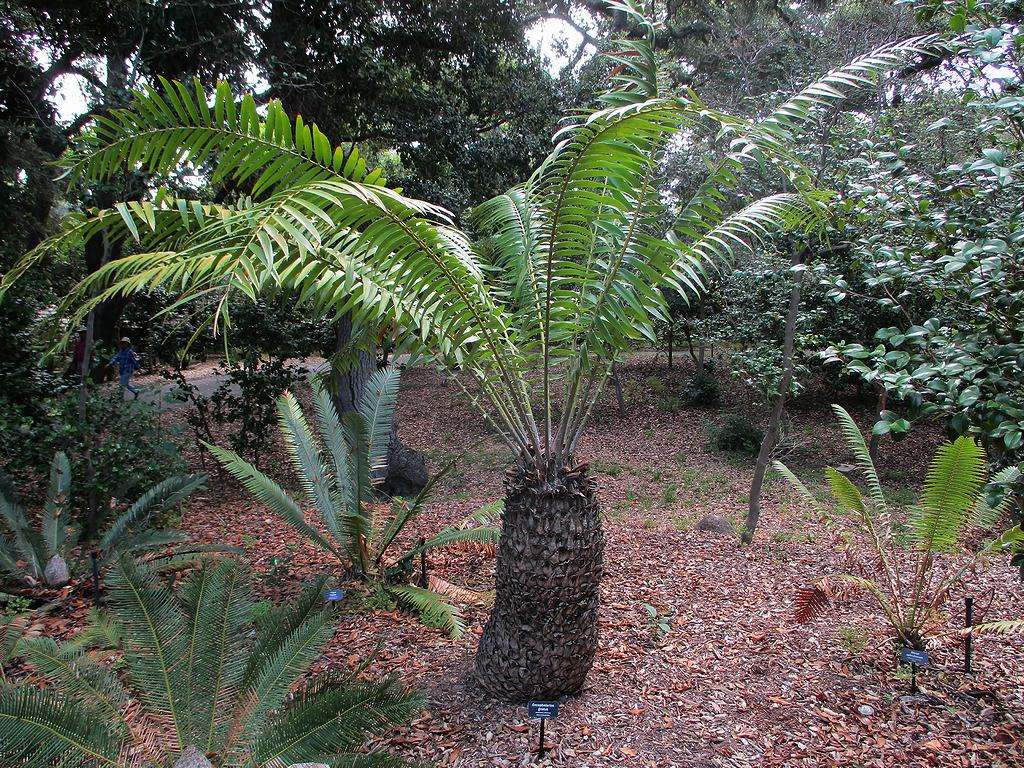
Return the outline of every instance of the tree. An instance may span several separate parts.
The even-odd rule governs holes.
[[[142,253],[113,262],[82,282],[57,312],[79,318],[97,301],[174,282],[186,297],[224,290],[252,295],[265,283],[285,287],[316,310],[396,320],[408,349],[429,352],[450,370],[517,459],[507,475],[495,604],[481,640],[476,665],[479,681],[488,692],[513,701],[580,691],[597,647],[597,614],[604,542],[593,480],[576,452],[584,427],[617,358],[636,340],[654,338],[653,319],[665,317],[663,287],[699,293],[706,269],[728,263],[736,251],[777,229],[807,230],[819,226],[824,204],[784,149],[784,140],[819,108],[939,42],[933,37],[894,44],[855,62],[841,83],[806,88],[757,125],[708,109],[694,94],[674,95],[647,40],[623,42],[612,60],[611,89],[600,97],[599,110],[560,131],[555,149],[525,184],[474,209],[469,217],[477,242],[453,226],[446,211],[387,189],[356,150],[333,149],[325,135],[271,102],[263,118],[249,96],[237,105],[227,85],[220,85],[211,107],[203,89],[171,83],[139,95],[133,108],[101,122],[66,163],[72,177],[105,178],[129,161],[151,173],[168,173],[186,161],[252,184],[253,196],[230,205],[208,205],[162,196],[71,220],[66,231],[26,258],[5,285],[44,254],[105,226],[139,242]],[[665,211],[656,181],[664,148],[682,131],[697,132],[720,128],[732,146],[693,199],[678,211]],[[745,172],[747,163],[781,172],[799,191],[771,194],[730,213],[717,203]],[[540,374],[536,401],[531,390],[531,372]],[[639,20],[644,19],[632,5],[619,5]]]

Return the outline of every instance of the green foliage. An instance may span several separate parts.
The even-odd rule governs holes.
[[[387,189],[354,151],[335,150],[320,133],[289,117],[275,101],[262,116],[249,96],[239,104],[225,84],[212,97],[196,86],[168,83],[136,96],[133,108],[104,118],[65,161],[71,177],[102,181],[127,163],[163,175],[185,163],[207,165],[214,178],[248,182],[253,196],[229,205],[205,205],[164,195],[71,220],[63,233],[40,248],[4,279],[5,288],[42,256],[104,228],[114,240],[136,242],[142,252],[110,263],[82,283],[57,312],[61,315],[87,312],[90,291],[100,300],[172,284],[189,298],[224,286],[255,299],[269,285],[286,290],[321,313],[355,310],[372,320],[396,320],[408,346],[428,348],[448,366],[464,371],[477,382],[488,417],[511,448],[559,466],[571,455],[616,357],[633,341],[653,338],[653,320],[664,316],[664,287],[691,294],[702,290],[708,269],[728,263],[778,230],[805,231],[819,229],[826,197],[816,192],[784,144],[820,110],[891,69],[930,50],[939,41],[934,36],[886,46],[807,89],[756,124],[711,110],[692,93],[673,94],[653,49],[643,40],[626,42],[609,58],[616,69],[597,111],[559,131],[556,147],[525,185],[473,210],[467,218],[478,237],[475,244],[451,226],[447,213]],[[659,159],[681,129],[702,127],[716,121],[730,149],[692,199],[674,211],[666,210],[657,186]],[[744,205],[722,207],[726,190],[734,190],[750,164],[782,173],[800,191],[768,194]],[[541,371],[543,396],[538,414],[526,392],[526,372]],[[623,9],[637,24],[648,25],[634,4]]]
[[[97,541],[89,547],[79,547],[85,536],[85,523],[73,515],[71,502],[72,471],[66,455],[59,453],[53,457],[45,506],[38,525],[34,524],[25,508],[18,502],[9,487],[0,494],[0,571],[4,580],[23,588],[38,589],[61,586],[76,575],[71,568],[88,573],[87,550],[96,551],[100,569],[124,553],[144,557],[158,567],[171,567],[188,555],[189,547],[185,546],[167,551],[169,546],[183,542],[183,535],[154,530],[151,526],[155,516],[173,509],[206,482],[206,475],[185,475],[168,478],[149,489],[133,503],[122,510],[110,509],[118,514],[106,522]]]
[[[705,372],[694,376],[687,381],[681,393],[683,400],[691,405],[702,407],[717,406],[721,401],[721,386],[713,374]]]
[[[211,446],[211,450],[228,472],[242,482],[250,492],[304,536],[340,562],[350,565],[360,578],[371,580],[397,601],[419,612],[428,623],[445,628],[457,637],[465,628],[455,608],[425,586],[408,585],[413,559],[434,549],[459,545],[493,546],[500,534],[483,511],[471,516],[460,526],[447,528],[392,558],[390,550],[406,526],[423,510],[441,474],[435,476],[413,501],[394,499],[389,514],[380,513],[373,487],[387,458],[400,377],[398,369],[388,368],[373,374],[358,403],[358,411],[339,417],[330,396],[318,380],[313,382],[315,433],[294,396],[287,392],[277,402],[280,428],[307,501],[316,512],[317,526],[308,520],[302,506],[277,483],[231,451]]]
[[[851,479],[831,467],[825,470],[835,503],[848,514],[841,537],[850,543],[845,549],[853,570],[800,589],[796,597],[796,618],[805,622],[825,612],[834,598],[856,591],[866,592],[874,599],[899,642],[921,649],[928,638],[941,632],[942,607],[949,596],[990,555],[1020,547],[1024,533],[1019,525],[975,548],[970,540],[989,533],[1006,516],[1014,500],[1006,493],[997,507],[991,507],[986,499],[987,470],[984,450],[975,440],[962,436],[939,447],[929,468],[918,503],[902,509],[886,499],[859,429],[846,411],[834,405],[846,442],[868,487],[864,495]],[[776,468],[809,501],[817,507],[816,500],[786,466],[776,461]],[[1022,476],[1016,467],[1001,471],[992,481],[999,486],[1011,484]]]
[[[367,736],[403,724],[422,704],[422,699],[403,688],[394,677],[368,683],[337,676],[311,676],[308,669],[326,647],[334,631],[335,611],[322,601],[322,581],[307,589],[294,606],[272,609],[254,626],[248,574],[233,561],[208,562],[189,575],[177,596],[144,567],[122,557],[109,574],[112,610],[125,652],[126,674],[124,681],[74,643],[60,645],[47,637],[22,641],[21,653],[48,685],[44,689],[27,684],[0,687],[0,760],[31,766],[51,765],[59,754],[61,765],[134,765],[138,759],[154,764],[171,764],[188,750],[211,756],[217,766],[269,766],[326,760],[347,764],[388,759],[379,753],[359,754]],[[129,699],[141,702],[145,715],[161,725],[155,729],[126,711]]]
[[[22,486],[29,485],[49,464],[55,452],[67,454],[76,483],[72,490],[71,502],[78,514],[87,514],[94,498],[101,507],[112,499],[136,494],[170,475],[181,474],[186,469],[176,440],[177,430],[161,425],[159,414],[154,407],[141,401],[122,400],[117,393],[89,390],[82,418],[77,397],[70,393],[41,401],[39,416],[19,425],[12,432],[0,427],[0,449],[5,452],[6,472]]]
[[[750,418],[741,414],[729,414],[722,425],[716,429],[714,435],[715,443],[719,450],[745,455],[757,455],[764,437],[764,432],[751,422]]]
[[[206,395],[179,370],[171,376],[176,385],[171,394],[172,399],[189,404],[184,417],[200,444],[212,444],[226,434],[228,443],[235,452],[249,457],[257,468],[266,456],[271,435],[271,429],[276,419],[276,403],[279,396],[302,380],[303,374],[299,368],[286,365],[280,356],[263,359],[255,350],[249,349],[242,358],[229,361],[223,369],[215,368],[215,374],[224,378],[211,395]]]

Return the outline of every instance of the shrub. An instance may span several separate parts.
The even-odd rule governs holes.
[[[126,680],[122,680],[74,643],[59,645],[50,638],[22,639],[22,654],[48,686],[10,685],[0,687],[0,765],[208,765],[265,768],[326,760],[335,765],[391,764],[387,755],[360,753],[366,738],[406,722],[423,702],[392,677],[363,683],[352,676],[309,675],[309,669],[333,636],[337,611],[322,599],[323,582],[310,586],[293,606],[266,611],[260,621],[253,621],[254,609],[247,574],[234,562],[208,563],[191,574],[176,595],[144,568],[123,557],[110,574],[111,607],[125,653]]]
[[[719,450],[749,455],[757,455],[764,435],[763,431],[751,423],[750,419],[738,414],[731,414],[726,419],[723,424],[715,433],[715,442]]]
[[[240,361],[231,361],[224,370],[216,369],[217,374],[226,374],[225,379],[210,396],[206,396],[179,371],[169,375],[177,386],[171,397],[190,405],[184,417],[200,443],[216,444],[220,436],[227,431],[227,441],[233,451],[249,458],[259,468],[266,453],[276,415],[275,404],[281,394],[302,380],[302,374],[297,367],[287,366],[281,358],[262,359],[252,351]]]
[[[719,404],[721,396],[721,388],[717,379],[711,375],[705,373],[696,375],[688,380],[681,393],[683,400],[690,405],[699,406],[714,406]]]

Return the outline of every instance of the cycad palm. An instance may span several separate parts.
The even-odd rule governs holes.
[[[424,584],[417,587],[407,582],[412,559],[428,551],[462,543],[478,543],[492,546],[498,541],[498,530],[487,523],[447,528],[390,561],[384,558],[400,533],[423,509],[439,476],[435,476],[413,501],[394,500],[390,518],[375,515],[375,483],[385,468],[400,378],[399,370],[387,367],[370,377],[355,410],[339,418],[331,397],[317,379],[312,382],[316,430],[312,429],[295,397],[288,392],[278,400],[280,429],[309,505],[316,511],[319,527],[310,523],[302,507],[279,484],[231,451],[210,445],[215,456],[252,494],[322,550],[353,569],[357,577],[368,580],[407,607],[417,610],[424,618],[459,637],[465,627],[457,609]]]
[[[984,557],[1024,540],[1024,531],[1017,525],[979,547],[967,548],[967,539],[974,534],[988,532],[1011,508],[1014,496],[1008,492],[997,507],[988,506],[984,491],[987,479],[985,450],[972,438],[962,436],[939,447],[927,472],[918,503],[903,511],[888,502],[861,432],[850,415],[842,407],[834,406],[844,436],[866,486],[866,495],[847,476],[830,467],[824,472],[834,500],[841,511],[852,518],[855,544],[847,549],[852,570],[834,578],[842,584],[871,594],[901,643],[922,649],[928,635],[936,631],[941,609],[950,593]],[[812,620],[829,606],[834,591],[829,577],[798,591],[796,618],[800,621]],[[785,465],[776,461],[775,467],[807,501],[823,512],[816,499]],[[1020,469],[1011,466],[992,478],[997,486],[1010,488],[1021,477]],[[942,556],[950,556],[950,563],[939,563]]]
[[[231,206],[204,205],[163,195],[73,220],[63,235],[41,247],[6,279],[10,281],[40,255],[99,231],[137,241],[143,253],[113,262],[83,282],[60,310],[78,316],[109,296],[171,285],[185,296],[240,291],[253,297],[268,288],[289,290],[319,313],[355,312],[398,322],[409,348],[430,351],[440,363],[468,378],[467,393],[517,458],[507,482],[495,604],[477,655],[478,678],[490,692],[513,700],[579,691],[597,648],[597,613],[603,541],[592,479],[575,455],[581,435],[617,357],[634,341],[653,338],[652,322],[665,316],[662,288],[700,292],[705,275],[771,231],[813,228],[823,211],[821,203],[784,144],[816,111],[935,44],[932,37],[886,47],[813,85],[757,125],[709,110],[694,93],[671,93],[652,48],[642,41],[622,42],[600,110],[573,121],[556,136],[556,148],[524,185],[474,210],[469,218],[481,239],[476,243],[455,228],[446,212],[383,187],[355,153],[336,149],[315,129],[289,119],[274,102],[262,119],[250,97],[237,106],[227,86],[220,86],[211,106],[203,90],[167,83],[138,97],[132,109],[99,119],[96,129],[66,163],[72,178],[106,179],[127,162],[159,176],[189,161],[213,174],[251,183],[252,196]],[[671,140],[718,127],[731,149],[689,202],[677,210],[666,211],[657,184],[662,155]],[[776,168],[799,190],[757,200],[731,215],[722,210],[726,189],[736,187],[748,164]],[[633,1],[611,4],[645,23]],[[540,397],[532,391],[526,374],[540,370]],[[227,324],[227,302],[217,315]]]
[[[422,702],[392,679],[366,683],[340,677],[313,679],[292,693],[334,634],[336,612],[322,601],[322,584],[313,585],[292,607],[274,609],[253,627],[253,609],[246,572],[230,560],[206,564],[187,579],[177,597],[144,568],[125,558],[118,562],[110,577],[111,604],[125,650],[127,685],[76,644],[59,645],[47,638],[21,641],[24,656],[50,685],[43,689],[28,685],[0,687],[0,764],[33,768],[48,766],[124,766],[173,764],[184,756],[188,765],[244,766],[253,768],[317,762],[351,766],[382,765],[386,756],[360,752],[366,735],[405,722]]]

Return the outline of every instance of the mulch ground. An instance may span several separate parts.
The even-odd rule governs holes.
[[[952,638],[932,648],[932,666],[919,676],[921,695],[909,696],[909,681],[869,603],[855,600],[809,626],[792,623],[794,589],[841,568],[843,559],[830,532],[777,478],[766,485],[762,523],[753,546],[741,547],[734,536],[697,530],[697,522],[708,513],[738,522],[745,513],[753,460],[724,455],[713,447],[712,431],[746,398],[739,390],[724,393],[725,408],[680,407],[676,397],[689,371],[657,364],[639,357],[621,370],[627,410],[621,415],[610,390],[579,451],[598,475],[607,541],[599,652],[582,695],[563,701],[558,718],[548,722],[546,764],[561,766],[1024,766],[1024,638],[976,639],[973,676],[964,676],[962,642]],[[472,660],[487,609],[467,607],[470,631],[458,641],[402,612],[348,610],[320,667],[355,664],[381,644],[370,673],[395,672],[428,695],[428,710],[386,742],[393,754],[438,766],[515,766],[536,764],[537,727],[523,708],[485,700],[472,684]],[[430,508],[406,535],[412,541],[501,498],[501,482],[508,457],[452,384],[430,370],[410,369],[404,376],[399,408],[400,434],[406,443],[426,453],[431,469],[464,452]],[[181,524],[199,540],[242,546],[266,596],[293,595],[301,581],[325,569],[322,557],[228,480],[214,478],[210,489],[191,502]],[[849,461],[828,406],[828,394],[796,402],[787,437],[786,462],[808,477],[825,465]],[[1000,561],[969,586],[984,620],[1024,617],[1024,591],[1015,571]],[[939,434],[923,427],[902,443],[884,443],[881,465],[889,486],[915,489]],[[431,556],[430,570],[460,585],[487,589],[493,575],[493,559],[478,553],[457,552]],[[962,626],[962,594],[949,602],[949,626]],[[666,634],[650,619],[648,605],[671,626]]]

